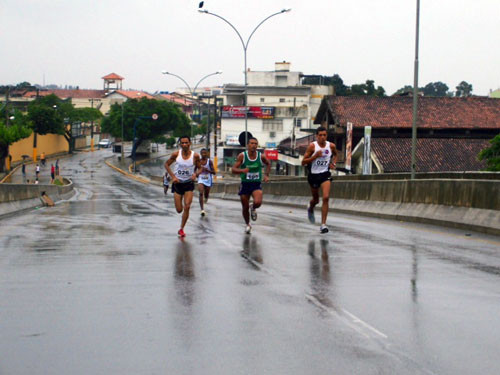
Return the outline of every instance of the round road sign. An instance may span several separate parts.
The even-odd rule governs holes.
[[[152,115],[152,119],[154,120],[157,120],[158,119],[158,115],[156,113]]]

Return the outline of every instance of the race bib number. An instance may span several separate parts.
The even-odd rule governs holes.
[[[201,180],[208,181],[210,176],[207,174],[201,174],[200,176]]]
[[[319,166],[327,166],[329,162],[330,161],[324,160],[316,160],[316,165]]]
[[[246,179],[249,180],[259,180],[259,178],[260,174],[258,172],[250,173],[250,172],[246,174]]]
[[[191,175],[189,170],[178,170],[177,172],[177,176],[182,177],[189,177]]]

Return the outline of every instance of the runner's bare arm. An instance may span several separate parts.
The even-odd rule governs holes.
[[[269,161],[265,156],[266,155],[261,154],[261,159],[265,167],[264,179],[263,180],[264,182],[268,182],[269,180],[269,176],[271,167],[271,163]]]
[[[212,161],[212,160],[209,161],[210,167],[210,173],[214,175],[216,174],[213,162]]]
[[[178,155],[178,152],[180,151],[176,151],[172,153],[169,159],[165,162],[164,166],[166,170],[170,176],[172,180],[172,183],[177,183],[178,181],[178,180],[175,176],[171,168],[170,169],[170,165],[174,163]]]
[[[237,158],[236,162],[233,166],[231,170],[233,174],[249,173],[249,168],[247,168],[241,169],[240,167],[244,160],[244,154],[242,153],[240,153]]]
[[[195,152],[193,159],[194,164],[195,166],[194,173],[192,177],[192,180],[195,181],[201,172],[202,170],[201,166],[200,155],[196,153]]]
[[[301,164],[304,166],[311,163],[311,162],[322,155],[321,150],[316,153],[313,156],[314,150],[314,145],[315,144],[311,143],[306,150]]]
[[[335,169],[336,167],[337,158],[338,154],[335,144],[332,142],[330,142],[330,146],[333,157],[331,160],[330,165],[330,169]]]

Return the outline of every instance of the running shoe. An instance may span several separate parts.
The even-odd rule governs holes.
[[[179,229],[178,234],[179,237],[185,237],[186,235],[183,229],[181,229],[183,228]]]
[[[203,218],[206,214],[204,210],[201,211],[201,215]]]
[[[251,225],[247,225],[245,231],[246,234],[250,234],[252,229]]]
[[[250,213],[251,219],[252,221],[256,221],[257,219],[257,213],[255,208],[254,210],[253,204],[250,208]]]
[[[308,207],[307,211],[308,213],[308,218],[310,222],[310,223],[314,224],[315,223],[314,208]]]
[[[329,231],[328,227],[324,224],[323,223],[320,227],[320,233],[325,234],[323,233],[328,233]]]

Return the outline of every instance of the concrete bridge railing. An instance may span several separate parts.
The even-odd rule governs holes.
[[[380,180],[354,180],[334,180],[332,184],[330,206],[331,210],[341,212],[401,220],[431,223],[481,231],[494,234],[500,234],[500,181],[495,179],[483,180],[461,179]],[[310,188],[306,181],[273,182],[263,184],[264,200],[273,203],[306,208],[311,198]],[[216,196],[228,199],[238,199],[239,183],[217,183],[212,189]]]

